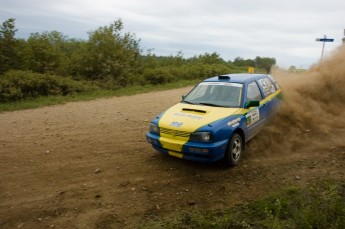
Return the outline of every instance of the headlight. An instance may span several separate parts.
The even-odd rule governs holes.
[[[160,130],[159,132],[159,127],[155,124],[151,123],[150,126],[150,130],[148,130],[152,133],[159,134]]]
[[[190,140],[204,142],[210,142],[211,140],[211,133],[209,132],[195,132],[190,135]]]

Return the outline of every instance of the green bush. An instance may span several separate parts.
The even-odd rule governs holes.
[[[237,73],[246,72],[241,68],[234,68],[233,66],[226,64],[206,64],[194,63],[190,63],[184,67],[184,71],[183,75],[184,75],[183,79],[198,79],[202,80],[206,78],[223,74]]]
[[[144,79],[148,84],[152,84],[154,85],[168,83],[173,81],[174,77],[171,72],[168,68],[156,68],[154,69],[146,69],[143,74],[144,75]]]
[[[30,71],[17,71],[11,70],[0,76],[0,102],[12,102],[25,99],[34,98],[42,96],[59,95],[65,96],[71,94],[84,92],[94,90],[98,88],[85,81],[78,81],[68,78],[53,75],[34,73]]]
[[[203,79],[222,74],[234,73],[245,72],[242,68],[234,68],[233,66],[225,64],[212,64],[192,63],[188,63],[181,66],[169,66],[152,68],[148,68],[143,71],[142,78],[144,82],[143,84],[147,83],[155,85],[167,83],[180,80],[185,80],[198,79],[203,80]]]

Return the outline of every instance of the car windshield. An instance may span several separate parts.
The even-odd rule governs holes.
[[[184,98],[183,102],[191,104],[206,105],[210,106],[231,107],[240,107],[243,84],[237,83],[233,83],[211,82],[203,82],[198,85]]]

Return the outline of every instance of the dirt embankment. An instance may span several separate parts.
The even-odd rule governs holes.
[[[341,48],[331,56],[305,73],[293,74],[274,72],[284,90],[285,102],[277,118],[259,135],[249,142],[244,159],[238,167],[225,169],[216,164],[208,165],[185,161],[155,153],[144,139],[150,120],[157,114],[180,100],[180,96],[191,88],[186,88],[138,95],[76,103],[0,114],[0,228],[135,228],[147,221],[167,216],[173,212],[209,209],[219,209],[256,198],[266,193],[289,185],[300,186],[314,179],[324,178],[345,179],[345,46]]]

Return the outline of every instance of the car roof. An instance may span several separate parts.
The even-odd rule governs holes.
[[[202,82],[226,82],[239,83],[243,83],[247,81],[250,81],[258,79],[269,76],[265,74],[254,74],[244,73],[241,73],[237,74],[226,74],[210,78],[207,79]]]

